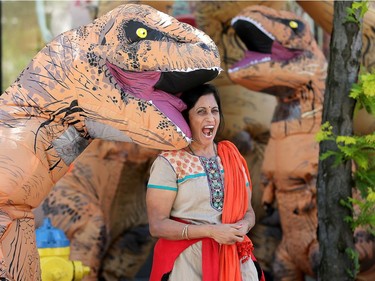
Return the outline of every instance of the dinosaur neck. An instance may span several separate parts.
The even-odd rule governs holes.
[[[297,91],[291,97],[278,98],[278,103],[275,110],[270,130],[271,138],[276,139],[282,139],[289,135],[298,134],[308,134],[313,135],[320,129],[322,112],[323,90],[320,86],[324,87],[324,83],[317,83],[309,82],[309,83]]]
[[[320,116],[321,115],[323,99],[323,92],[324,84],[320,83],[310,80],[307,84],[296,90],[289,89],[289,94],[287,90],[283,89],[284,95],[277,93],[276,96],[278,96],[278,103],[275,109],[273,117],[271,122],[278,122],[292,120],[300,120],[304,118],[316,116]]]
[[[78,105],[74,81],[69,75],[72,71],[71,67],[73,55],[65,54],[65,57],[60,57],[59,44],[54,42],[45,47],[31,62],[19,77],[1,96],[0,117],[0,127],[7,128],[5,131],[9,138],[17,141],[21,140],[49,170],[52,178],[56,180],[62,176],[70,163],[80,154],[90,141],[83,122],[82,111]],[[23,128],[17,131],[16,128]]]

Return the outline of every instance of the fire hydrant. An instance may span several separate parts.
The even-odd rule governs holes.
[[[36,242],[40,258],[42,281],[79,281],[89,274],[90,268],[83,265],[81,261],[73,261],[69,260],[70,250],[70,242],[62,230],[57,228],[53,227],[49,218],[44,218],[43,225],[36,229]]]

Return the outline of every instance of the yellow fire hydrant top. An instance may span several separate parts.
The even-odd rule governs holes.
[[[90,268],[83,265],[81,261],[73,261],[69,260],[70,250],[70,242],[66,237],[63,231],[60,229],[53,227],[49,218],[45,218],[42,226],[36,229],[36,239],[38,250],[40,257],[42,281],[80,281],[90,272]]]

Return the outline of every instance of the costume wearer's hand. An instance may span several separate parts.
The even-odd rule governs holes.
[[[211,236],[214,240],[220,244],[224,244],[231,245],[236,243],[237,242],[242,242],[246,233],[244,234],[245,230],[243,229],[247,226],[241,226],[237,224],[221,224],[217,225],[212,225],[212,231]]]

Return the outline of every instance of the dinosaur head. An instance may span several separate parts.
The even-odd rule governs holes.
[[[149,6],[145,5],[128,4],[120,6],[99,18],[89,25],[81,27],[74,33],[75,40],[87,45],[87,53],[82,54],[82,60],[88,61],[88,65],[78,65],[79,72],[93,73],[93,79],[96,73],[104,74],[104,81],[106,88],[95,87],[95,98],[87,94],[88,99],[81,98],[78,105],[84,109],[86,117],[86,125],[91,136],[106,138],[102,135],[104,131],[110,132],[112,140],[122,140],[113,137],[114,133],[119,136],[123,133],[133,141],[144,146],[161,149],[174,149],[187,146],[191,133],[180,112],[186,107],[178,97],[181,92],[214,79],[220,72],[220,57],[216,46],[209,36],[197,29]]]
[[[287,11],[277,11],[268,7],[255,5],[247,7],[232,20],[232,25],[240,39],[243,41],[247,49],[242,60],[231,66],[229,73],[230,78],[235,82],[251,90],[260,91],[278,96],[294,92],[317,77],[324,81],[326,68],[326,61],[311,33],[310,29],[307,23],[295,14]]]

